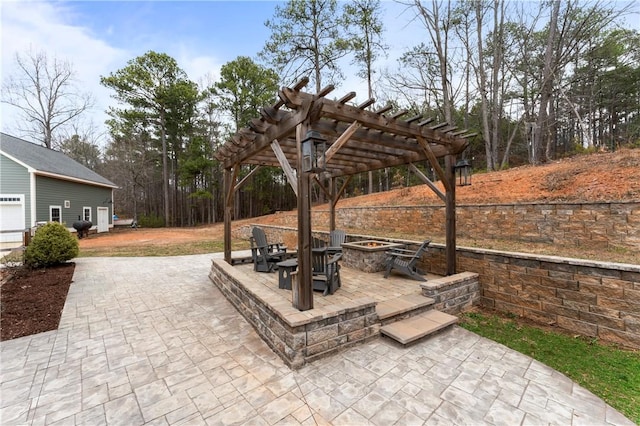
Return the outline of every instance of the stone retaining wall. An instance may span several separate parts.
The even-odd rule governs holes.
[[[567,330],[640,349],[640,265],[623,264],[519,253],[514,253],[483,249],[457,247],[457,267],[459,272],[473,272],[478,274],[480,293],[479,303],[484,306],[519,315],[544,324],[552,324]],[[439,275],[446,274],[446,266],[444,245],[432,243],[428,251],[419,264],[420,269]],[[286,227],[263,226],[268,235],[295,236],[297,229]],[[412,248],[419,248],[420,242],[374,237],[380,240],[405,244]],[[348,234],[347,241],[355,241],[375,238],[371,236]]]
[[[435,302],[433,306],[434,309],[453,315],[463,312],[479,301],[480,295],[479,274],[470,272],[463,272],[453,275],[431,280],[421,284],[422,292],[424,296],[432,298]]]
[[[474,239],[492,239],[528,242],[542,242],[560,245],[583,246],[607,248],[620,247],[640,251],[640,202],[609,202],[605,203],[550,203],[546,204],[532,203],[488,205],[457,205],[456,224],[458,237]],[[418,230],[433,238],[444,238],[445,218],[444,206],[423,205],[419,206],[348,207],[336,209],[336,228],[365,229],[373,233],[386,232],[413,234]],[[314,209],[312,213],[313,227],[327,229],[329,225],[329,210]],[[279,225],[295,227],[298,220],[295,212],[280,212],[277,217]]]
[[[280,297],[274,297],[270,289],[256,282],[221,259],[214,259],[209,277],[225,296],[256,330],[261,337],[283,360],[292,369],[300,368],[307,363],[378,336],[380,327],[374,299],[365,298],[330,309],[314,309],[303,313],[293,307],[290,301],[285,301]]]
[[[551,324],[570,331],[640,349],[640,266],[566,258],[459,247],[457,253],[457,266],[460,271],[472,271],[478,273],[481,293],[480,302],[483,306],[518,315],[545,324]],[[424,268],[435,273],[443,273],[445,257],[444,246],[435,244],[424,259]]]

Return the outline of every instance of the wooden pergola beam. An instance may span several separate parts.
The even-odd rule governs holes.
[[[236,184],[234,188],[234,192],[237,192],[241,187],[245,185],[248,180],[263,166],[259,165],[258,165],[252,169],[241,181]]]
[[[419,179],[429,187],[442,201],[446,203],[446,195],[442,193],[438,187],[419,169],[412,163],[409,163],[409,168],[417,175]]]
[[[297,125],[307,118],[313,102],[310,98],[305,104],[299,107],[295,112],[289,113],[276,125],[272,125],[265,133],[254,138],[253,142],[245,147],[232,158],[229,158],[223,161],[223,165],[230,168],[234,162],[242,162],[266,148],[275,139],[282,140],[293,134]],[[244,137],[243,133],[240,137]]]
[[[384,114],[384,113],[389,111],[394,108],[392,104],[388,104],[376,110],[375,111],[376,114]]]
[[[356,97],[356,92],[352,92],[354,91],[350,92],[341,98],[336,102],[343,104],[344,104],[352,99]]]
[[[271,143],[271,148],[284,172],[288,182],[297,197],[298,193],[297,179],[294,172],[281,147],[277,139],[273,139],[275,140]]]
[[[357,106],[357,108],[363,110],[368,107],[375,103],[375,99],[373,98],[369,98],[364,102]]]
[[[325,158],[324,163],[319,164],[321,167],[330,162],[335,153],[342,148],[342,147],[349,139],[361,126],[361,124],[357,122],[353,122],[332,144],[325,154]]]
[[[431,148],[429,144],[421,137],[417,138],[417,140],[422,147],[429,161],[445,187],[445,189],[448,193],[450,190],[450,184],[447,178]]]

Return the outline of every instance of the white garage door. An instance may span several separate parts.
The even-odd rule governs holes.
[[[24,210],[24,195],[9,194],[5,195],[0,193],[0,242],[5,243],[22,243],[23,239],[23,230],[25,229]],[[16,232],[7,232],[9,231],[18,231]]]

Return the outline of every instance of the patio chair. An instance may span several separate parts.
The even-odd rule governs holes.
[[[421,257],[427,250],[430,240],[425,240],[418,249],[416,252],[404,249],[392,249],[387,252],[386,267],[384,275],[384,278],[388,278],[389,274],[393,270],[406,275],[415,280],[420,281],[426,281],[426,279],[420,275],[421,271],[420,272],[416,266]]]
[[[325,248],[327,245],[326,241],[323,240],[323,239],[315,237],[312,236],[312,242],[311,240],[312,248],[314,249]]]
[[[341,286],[339,261],[342,257],[342,253],[337,253],[329,257],[326,250],[322,251],[315,250],[312,255],[313,271],[313,290],[323,291],[323,295],[334,294],[337,289]]]
[[[252,257],[254,265],[254,271],[259,272],[272,272],[276,267],[276,263],[284,261],[286,256],[286,247],[281,243],[268,243],[264,230],[255,226],[252,230],[252,238],[250,236]]]
[[[342,253],[342,243],[344,243],[346,239],[346,232],[343,230],[334,230],[330,232],[330,238],[328,250],[329,254]]]

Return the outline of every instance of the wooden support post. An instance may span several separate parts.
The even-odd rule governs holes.
[[[298,272],[293,289],[293,307],[303,311],[313,309],[313,292],[311,226],[310,178],[310,173],[303,172],[302,167],[302,162],[298,160],[298,187],[297,208],[298,230]],[[301,142],[306,134],[309,125],[306,122],[297,126],[296,131],[297,148],[298,158],[301,158]]]
[[[329,230],[333,232],[336,228],[336,221],[335,217],[336,209],[335,209],[338,199],[337,189],[336,182],[336,177],[331,177],[329,181],[330,191],[330,223]]]
[[[224,258],[227,263],[231,264],[231,228],[232,212],[234,196],[233,174],[231,168],[225,168],[223,174],[225,199],[224,210]]]
[[[447,275],[452,275],[456,273],[456,222],[455,171],[454,167],[455,163],[455,155],[447,155],[445,158],[445,176],[448,182],[446,194],[446,206],[445,210],[446,234],[445,250],[446,258],[446,266]]]

